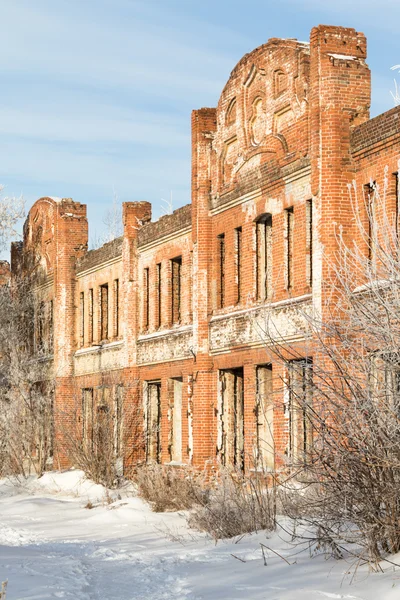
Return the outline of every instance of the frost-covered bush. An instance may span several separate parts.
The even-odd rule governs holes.
[[[214,539],[231,538],[246,533],[268,529],[272,530],[275,526],[275,495],[274,488],[268,487],[267,482],[263,476],[257,475],[249,478],[239,471],[224,469],[219,472],[218,478],[204,502],[198,498],[198,502],[191,514],[188,521],[190,526],[211,535]]]

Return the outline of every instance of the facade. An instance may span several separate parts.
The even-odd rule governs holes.
[[[106,409],[113,417],[115,458],[127,466],[138,460],[154,460],[164,464],[188,465],[223,464],[246,468],[253,464],[272,470],[279,469],[310,443],[305,424],[295,419],[289,389],[297,388],[306,395],[312,360],[275,363],[265,345],[265,306],[280,342],[289,343],[300,350],[305,343],[299,311],[324,311],[324,299],[337,244],[336,228],[341,225],[346,238],[358,235],[351,218],[348,186],[354,179],[360,187],[389,178],[388,202],[398,211],[398,168],[400,157],[400,106],[370,120],[370,72],[366,63],[366,36],[351,29],[323,26],[312,29],[310,43],[275,38],[244,56],[232,72],[216,108],[203,108],[192,112],[192,203],[152,223],[149,202],[123,203],[123,236],[96,250],[87,251],[88,229],[85,206],[68,199],[40,198],[31,209],[25,225],[23,243],[13,245],[11,271],[17,273],[30,255],[30,269],[41,274],[39,290],[47,326],[41,334],[55,373],[55,467],[68,466],[64,440],[73,432],[89,437],[96,416]]]

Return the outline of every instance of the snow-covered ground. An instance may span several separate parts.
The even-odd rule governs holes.
[[[48,474],[38,480],[32,479],[19,486],[0,479],[0,582],[8,578],[7,600],[45,600],[55,598],[82,600],[182,600],[237,600],[319,600],[341,598],[360,600],[400,600],[400,572],[386,565],[383,573],[371,574],[363,567],[355,573],[345,561],[325,560],[323,556],[311,558],[307,552],[298,553],[284,539],[283,533],[249,535],[240,540],[215,543],[187,528],[184,516],[177,513],[155,514],[128,489],[114,503],[108,503],[104,488],[85,481],[82,472]],[[266,550],[267,566],[264,566],[260,543],[276,551]],[[85,508],[89,500],[96,506],[92,509]]]

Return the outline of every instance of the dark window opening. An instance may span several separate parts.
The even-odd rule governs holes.
[[[80,292],[80,347],[84,346],[84,331],[85,325],[84,312],[85,308],[84,297],[84,292]]]
[[[294,240],[294,214],[293,207],[289,207],[291,208],[286,209],[286,233],[287,237],[286,244],[286,260],[287,282],[287,289],[290,290],[293,286],[293,262]]]
[[[312,263],[313,257],[313,229],[312,206],[312,200],[310,199],[306,201],[306,266],[306,272],[307,282],[310,287],[312,287],[313,271]]]
[[[100,340],[108,340],[108,284],[103,284],[105,285],[100,286]]]
[[[181,320],[181,284],[182,262],[182,257],[177,257],[171,260],[172,276],[172,292],[171,296],[172,304],[171,308],[172,318],[172,323],[179,323]]]
[[[221,234],[217,236],[218,250],[218,287],[217,294],[218,298],[217,307],[219,308],[223,308],[225,304],[225,234]]]
[[[115,279],[114,282],[114,336],[116,339],[119,335],[119,279]]]
[[[143,323],[143,327],[145,331],[149,328],[150,310],[150,287],[149,268],[145,268],[144,271],[144,306]]]
[[[236,299],[236,303],[240,303],[241,299],[242,275],[242,227],[235,228],[235,266],[236,274],[235,278],[236,282],[236,292],[237,290]]]
[[[93,344],[93,330],[94,332],[93,323],[93,288],[89,289],[88,310],[88,315],[89,319],[88,326],[88,340],[89,344]]]
[[[162,264],[158,263],[156,266],[156,300],[157,304],[156,309],[156,328],[160,328],[162,324]]]

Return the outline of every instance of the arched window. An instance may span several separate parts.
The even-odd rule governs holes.
[[[279,69],[275,71],[274,76],[274,96],[277,97],[287,89],[287,76],[286,74],[283,70]]]
[[[230,102],[227,110],[225,119],[226,125],[231,125],[235,123],[236,121],[236,98],[233,98]]]

